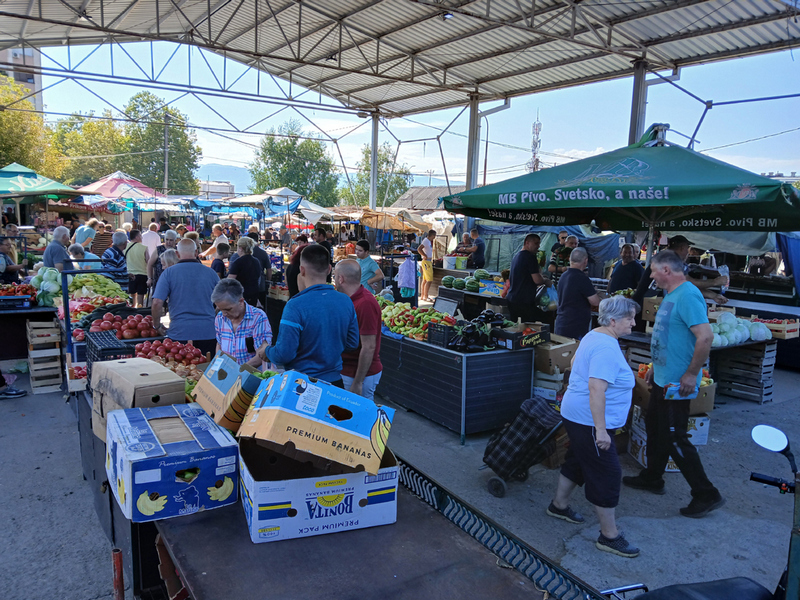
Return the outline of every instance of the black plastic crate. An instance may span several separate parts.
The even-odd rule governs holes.
[[[86,334],[86,352],[87,374],[88,387],[91,388],[91,379],[92,363],[99,361],[105,361],[122,359],[127,358],[133,358],[135,354],[134,346],[125,344],[122,340],[117,339],[115,332],[111,331],[104,331],[102,332],[90,332]]]
[[[454,327],[437,323],[430,323],[429,321],[427,331],[427,340],[430,344],[441,347],[446,348],[450,340],[456,335]]]

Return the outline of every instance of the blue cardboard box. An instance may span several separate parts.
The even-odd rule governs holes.
[[[142,409],[137,408],[113,411],[108,414],[106,438],[106,470],[111,489],[124,515],[133,522],[145,522],[190,514],[231,504],[237,501],[238,479],[238,445],[229,432],[215,423],[197,403]]]
[[[212,418],[216,423],[236,433],[247,410],[260,384],[263,380],[254,374],[257,371],[248,365],[240,365],[230,356],[220,351],[209,364],[192,392],[192,397]]]
[[[395,409],[377,405],[371,400],[295,371],[288,371],[262,382],[237,434],[239,438],[256,438],[278,452],[292,456],[300,452],[344,465],[356,470],[362,469],[377,475],[385,451]]]

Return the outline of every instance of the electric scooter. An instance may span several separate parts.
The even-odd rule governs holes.
[[[789,461],[793,475],[791,481],[751,472],[750,480],[776,487],[780,493],[795,494],[793,527],[791,534],[788,564],[775,591],[771,592],[765,587],[749,578],[739,577],[699,583],[673,585],[651,591],[643,584],[638,584],[605,590],[601,592],[610,599],[623,599],[628,592],[645,590],[645,593],[635,596],[636,600],[800,600],[800,495],[795,493],[797,484],[800,478],[787,436],[781,430],[765,425],[756,425],[751,432],[752,439],[760,446],[773,452],[784,454]]]

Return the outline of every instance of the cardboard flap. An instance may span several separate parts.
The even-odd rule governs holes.
[[[162,456],[167,454],[151,427],[143,409],[129,409],[112,411],[108,415],[108,428],[116,427],[119,431],[122,445],[130,460],[137,460]]]

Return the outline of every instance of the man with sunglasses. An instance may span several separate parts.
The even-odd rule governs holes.
[[[566,241],[568,237],[568,232],[565,230],[563,230],[558,233],[558,238],[556,242],[552,245],[550,250],[551,254],[557,250],[565,246]]]

